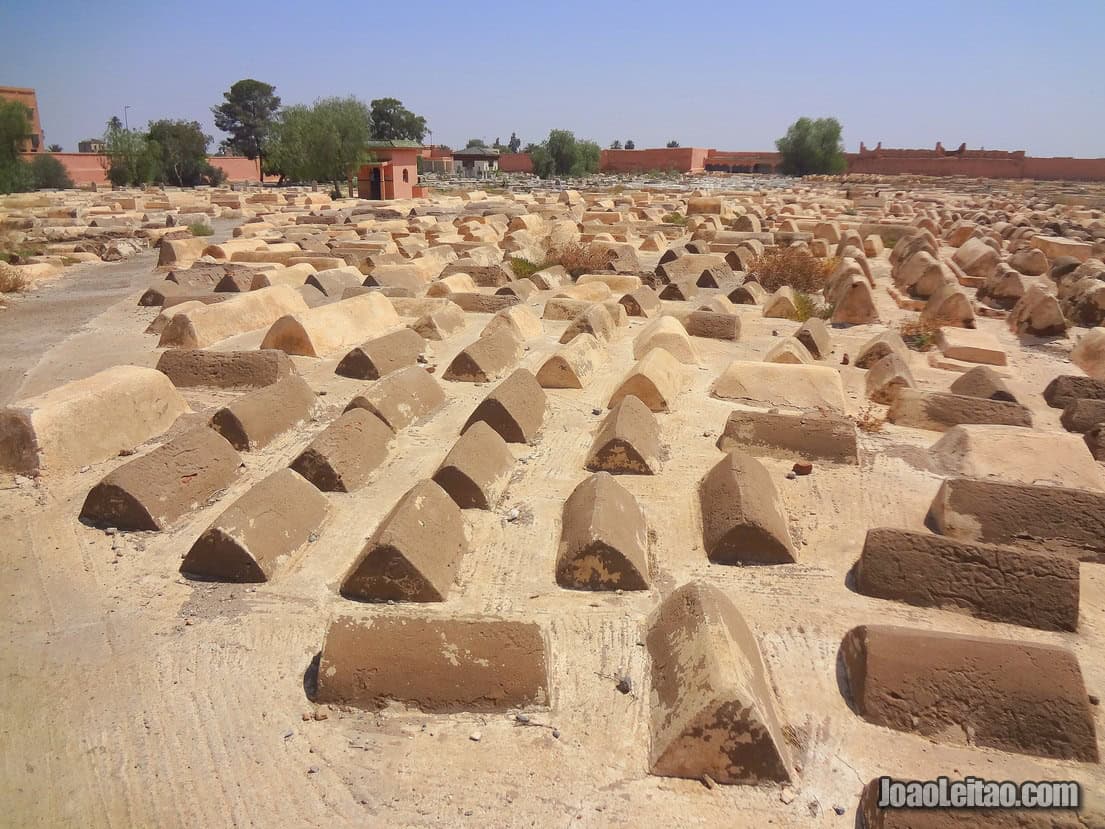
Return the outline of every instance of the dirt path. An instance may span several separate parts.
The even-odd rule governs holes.
[[[0,312],[0,405],[44,390],[63,381],[86,375],[120,362],[119,356],[107,350],[110,344],[105,342],[85,342],[78,365],[71,366],[75,374],[61,366],[63,377],[50,377],[48,386],[31,391],[30,379],[37,365],[52,350],[88,329],[102,313],[124,298],[145,288],[152,279],[158,253],[151,249],[126,261],[76,266],[66,270],[63,276],[29,293],[11,298],[9,305]],[[237,221],[215,220],[212,244],[229,238]],[[96,366],[90,371],[83,371],[90,366]]]

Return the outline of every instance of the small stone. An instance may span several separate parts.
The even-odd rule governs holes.
[[[104,528],[104,534],[107,536],[114,536],[117,532],[115,528],[111,527]]]
[[[519,510],[516,508],[512,508],[507,515],[507,520],[511,522],[517,521],[519,517]]]
[[[839,816],[844,815],[845,811],[845,807],[838,805],[833,805],[833,811]]]
[[[779,334],[778,330],[773,329],[772,332],[772,336],[778,336]]]
[[[469,739],[474,742],[478,742],[482,739],[482,735],[479,731],[475,731],[470,735]]]
[[[592,414],[596,416],[600,415],[602,413],[602,409],[598,408],[593,408],[592,410]]]
[[[841,364],[844,365],[850,365],[850,358],[848,354],[844,353],[842,357]]]
[[[118,453],[118,457],[125,457],[135,455],[136,453],[134,449],[123,448]]]
[[[792,468],[792,471],[797,475],[803,476],[811,474],[813,470],[813,465],[809,462],[800,462],[795,463]]]
[[[1089,702],[1095,706],[1100,704],[1100,699],[1097,695],[1091,694],[1089,696]]]
[[[304,712],[301,716],[302,721],[310,721],[312,717],[312,715],[308,712]]]
[[[316,766],[313,766],[308,768],[307,773],[310,774],[315,774],[319,773],[320,769]]]
[[[526,724],[530,723],[531,719],[529,715],[523,713],[519,713],[515,715],[515,721],[522,724]]]
[[[793,480],[796,479],[797,475],[793,470],[787,472],[785,477],[789,480]]]
[[[555,739],[559,739],[561,735],[561,732],[557,729],[554,728],[552,731],[552,735]]]
[[[711,790],[715,789],[717,784],[709,774],[703,774],[702,779],[703,783],[707,789]]]
[[[427,364],[428,360],[426,356],[420,353],[416,358],[417,363],[422,364]]]
[[[436,371],[436,365],[429,365],[426,369],[427,373],[434,374]]]
[[[780,791],[779,800],[785,804],[791,804],[796,798],[796,793],[791,787],[786,786]]]
[[[628,694],[632,692],[633,688],[632,678],[627,675],[619,678],[616,687],[619,692],[623,694]]]
[[[308,543],[314,543],[318,541],[319,535],[317,532],[311,531],[308,536]]]
[[[324,721],[328,719],[328,714],[323,711],[319,710],[314,712],[313,717],[314,721]]]
[[[90,469],[90,465],[85,465],[80,468],[79,472],[83,474],[83,473],[87,473]]]

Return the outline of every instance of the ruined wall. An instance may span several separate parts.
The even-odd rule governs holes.
[[[499,163],[499,169],[504,172],[513,173],[533,173],[533,164],[530,155],[526,153],[500,154]]]

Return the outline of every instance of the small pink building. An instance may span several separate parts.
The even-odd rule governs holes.
[[[422,145],[418,142],[398,140],[369,141],[368,148],[376,159],[361,166],[358,172],[358,194],[360,198],[375,200],[407,199],[422,196],[422,188],[418,186],[418,159],[422,151]]]

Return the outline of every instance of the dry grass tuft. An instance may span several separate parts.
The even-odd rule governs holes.
[[[898,332],[907,346],[912,350],[923,352],[929,351],[936,347],[936,338],[941,329],[939,324],[919,319],[912,320],[904,320],[897,325]]]
[[[877,409],[873,405],[869,405],[857,415],[853,417],[857,427],[861,430],[867,433],[875,433],[880,432],[884,429],[886,422],[885,416]]]
[[[835,257],[823,260],[813,256],[806,248],[787,247],[769,249],[755,259],[751,269],[765,290],[771,293],[784,286],[789,286],[800,293],[813,294],[822,291],[837,262]]]
[[[541,269],[557,265],[562,265],[573,278],[585,274],[606,271],[613,256],[612,252],[592,246],[573,242],[560,245],[552,246],[547,250],[544,263]]]
[[[0,262],[0,293],[12,293],[21,292],[29,289],[30,285],[29,281],[25,275],[16,269],[4,262]]]

